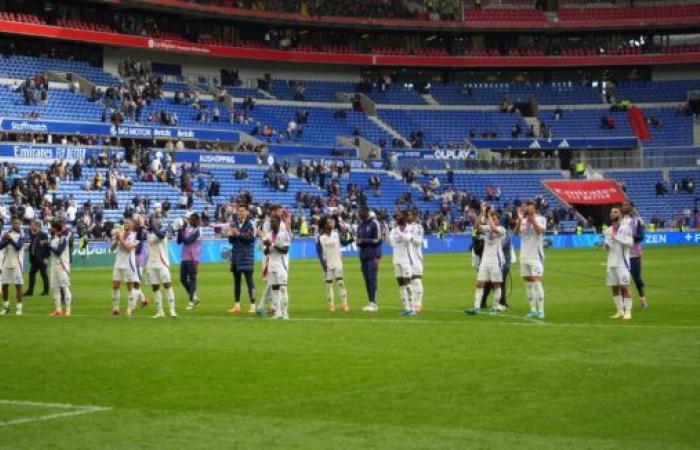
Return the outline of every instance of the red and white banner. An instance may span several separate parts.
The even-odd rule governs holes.
[[[544,185],[552,191],[554,195],[564,202],[573,205],[600,205],[621,203],[626,200],[626,196],[618,184],[613,180],[552,180],[550,181],[544,181]]]

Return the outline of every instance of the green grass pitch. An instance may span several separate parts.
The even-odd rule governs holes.
[[[597,449],[696,448],[700,445],[700,247],[648,248],[644,263],[651,308],[646,312],[636,307],[630,323],[607,319],[613,311],[611,296],[604,284],[603,250],[549,250],[545,270],[548,319],[543,323],[522,319],[527,310],[521,279],[514,279],[510,311],[499,317],[468,317],[461,311],[472,303],[474,274],[467,255],[430,255],[426,257],[425,311],[417,317],[402,317],[390,259],[383,258],[380,282],[380,313],[371,316],[361,312],[365,297],[356,258],[345,258],[351,313],[327,313],[324,289],[317,260],[292,261],[290,279],[290,322],[226,314],[232,300],[231,276],[226,265],[202,265],[200,279],[201,308],[186,313],[183,291],[177,288],[180,319],[152,320],[152,307],[131,318],[110,316],[110,269],[84,269],[73,272],[74,318],[50,318],[51,298],[34,296],[26,301],[24,317],[1,317],[0,449],[46,449],[431,448],[593,448]],[[62,404],[100,406],[110,410],[74,409]]]

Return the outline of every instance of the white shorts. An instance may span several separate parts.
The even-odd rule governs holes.
[[[146,276],[146,280],[148,284],[152,286],[171,283],[171,275],[169,269],[163,268],[149,268],[145,270]]]
[[[272,286],[277,285],[287,285],[287,281],[288,275],[286,271],[268,271],[267,283]]]
[[[411,266],[408,264],[394,264],[395,273],[395,277],[398,278],[410,278],[412,277],[412,273]]]
[[[626,286],[630,284],[630,271],[625,267],[608,267],[606,272],[607,284],[609,286]]]
[[[325,280],[329,282],[338,279],[342,279],[343,277],[343,271],[342,267],[337,267],[335,268],[330,268],[326,270],[325,275]]]
[[[70,282],[69,273],[59,266],[60,267],[52,267],[50,274],[50,286],[53,288],[64,288],[70,286]]]
[[[542,277],[544,272],[543,265],[542,261],[535,260],[530,261],[521,261],[520,266],[520,273],[521,277]]]
[[[496,266],[482,264],[479,268],[477,279],[478,282],[486,282],[501,283],[503,279],[502,274],[500,267]]]
[[[131,269],[119,268],[115,267],[113,271],[113,275],[112,280],[114,281],[130,283],[139,283],[140,279],[135,271]]]
[[[415,276],[422,276],[423,274],[423,264],[422,259],[420,259],[416,257],[412,262],[411,269],[412,275]]]
[[[0,284],[5,285],[11,285],[9,284],[18,285],[23,285],[23,273],[21,269],[17,268],[7,268],[2,270],[2,274],[0,276]]]

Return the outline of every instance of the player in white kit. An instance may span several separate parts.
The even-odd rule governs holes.
[[[163,306],[163,297],[160,287],[162,284],[168,303],[170,317],[177,317],[175,306],[175,297],[171,279],[169,255],[168,254],[168,240],[167,231],[162,229],[160,219],[156,217],[152,217],[148,223],[147,232],[148,257],[146,262],[145,271],[145,279],[152,287],[156,311],[154,318],[161,318],[165,317]]]
[[[0,275],[0,281],[2,285],[3,306],[0,311],[0,315],[9,314],[10,310],[9,297],[9,285],[15,285],[16,291],[16,315],[22,315],[22,294],[23,278],[24,248],[25,240],[21,233],[21,220],[17,217],[13,217],[10,230],[2,235],[0,242],[0,250],[4,250],[4,256],[2,260],[2,272]]]
[[[281,227],[281,218],[274,216],[270,218],[270,231],[263,240],[264,254],[269,257],[267,267],[267,281],[270,286],[274,303],[276,307],[275,313],[272,319],[289,319],[288,308],[289,301],[287,288],[288,276],[288,260],[287,256],[291,242],[290,233]]]
[[[403,304],[403,308],[402,315],[410,316],[415,315],[413,293],[410,286],[412,275],[412,270],[414,257],[413,252],[413,235],[406,221],[405,215],[401,212],[397,212],[395,216],[396,225],[391,231],[389,235],[389,240],[390,244],[393,248],[393,254],[392,258],[395,271],[395,275],[399,288],[400,297]]]
[[[330,312],[335,312],[334,293],[334,283],[338,289],[341,302],[341,306],[344,312],[349,312],[349,307],[346,288],[343,277],[343,269],[341,249],[342,245],[348,245],[341,238],[339,231],[335,229],[335,220],[331,217],[326,217],[321,219],[321,223],[322,231],[319,237],[325,269],[325,280],[327,293],[328,307]]]
[[[629,219],[624,220],[620,207],[613,207],[610,211],[611,226],[605,232],[604,247],[607,251],[607,258],[606,271],[607,285],[611,287],[613,295],[613,300],[616,307],[616,313],[610,318],[631,320],[632,302],[630,288],[630,250],[633,244],[633,234]]]
[[[55,306],[51,316],[63,316],[70,317],[72,313],[72,295],[70,289],[70,252],[68,238],[69,231],[65,229],[63,222],[56,221],[51,224],[51,238],[49,243],[50,257],[49,255],[50,278],[50,285],[53,290]],[[65,312],[62,308],[62,296],[65,303]]]
[[[503,280],[502,270],[505,263],[505,256],[503,253],[503,239],[506,233],[505,229],[499,224],[500,217],[497,211],[486,203],[482,203],[480,213],[474,226],[479,228],[477,230],[483,237],[484,247],[478,272],[474,297],[474,307],[465,311],[467,314],[476,315],[480,313],[484,287],[487,282],[493,286],[494,298],[498,300],[501,296],[501,287]],[[492,316],[498,314],[497,302],[496,300],[491,311]]]
[[[535,201],[528,200],[525,204],[523,211],[519,208],[515,231],[521,238],[520,263],[520,273],[525,283],[525,290],[529,301],[530,309],[526,317],[544,319],[545,315],[544,306],[544,292],[542,284],[542,280],[544,269],[544,235],[547,225],[547,220],[537,212]]]
[[[412,269],[411,288],[414,298],[414,312],[421,312],[423,304],[423,285],[422,281],[423,275],[423,255],[422,250],[424,231],[418,211],[414,210],[409,210],[406,214],[409,229],[412,235],[413,257]]]
[[[123,226],[123,230],[114,230],[113,235],[113,242],[111,248],[116,257],[115,260],[112,281],[112,313],[115,317],[120,314],[120,304],[121,298],[120,293],[121,283],[124,282],[127,287],[128,293],[127,316],[131,316],[136,308],[138,298],[138,294],[135,288],[135,284],[138,280],[135,250],[138,242],[132,219],[126,219]]]
[[[268,207],[267,213],[268,217],[263,222],[257,234],[260,239],[258,245],[264,250],[263,240],[270,234],[270,218],[275,217],[281,219],[281,231],[287,231],[291,242],[291,217],[284,211],[280,205],[274,204]],[[256,314],[263,316],[267,315],[266,307],[270,307],[270,312],[276,312],[271,286],[267,280],[269,272],[268,268],[269,256],[266,255],[263,259],[262,264],[262,275],[265,285],[259,307]]]

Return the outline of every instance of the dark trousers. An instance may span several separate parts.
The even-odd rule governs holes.
[[[645,284],[642,278],[642,264],[641,257],[630,257],[630,271],[638,292],[641,297],[645,296]]]
[[[29,281],[27,291],[28,294],[33,294],[34,289],[36,280],[36,275],[38,271],[41,276],[43,283],[43,293],[48,293],[49,289],[49,281],[47,271],[47,267],[46,263],[42,262],[39,262],[30,264]]]
[[[235,302],[240,303],[241,290],[242,284],[242,275],[245,279],[246,285],[247,286],[249,299],[251,304],[255,303],[255,284],[253,275],[253,271],[243,271],[233,270],[234,284],[234,294]]]
[[[369,260],[361,259],[361,268],[365,284],[369,302],[376,303],[377,280],[377,276],[379,261],[379,259],[367,259]]]
[[[503,276],[502,277],[503,281],[501,285],[501,295],[500,299],[494,299],[499,304],[507,307],[508,305],[506,300],[507,296],[506,288],[507,284],[506,282],[508,278],[509,274],[510,267],[505,266],[502,271]],[[488,304],[487,303],[488,297],[491,292],[493,288],[491,284],[487,283],[484,288],[483,294],[481,302],[481,308],[483,309],[487,308]]]
[[[180,280],[183,286],[188,294],[190,302],[192,302],[197,289],[197,279],[198,261],[182,261],[180,268]]]

